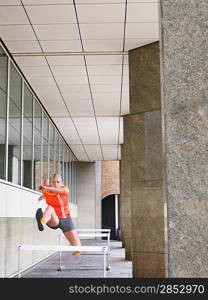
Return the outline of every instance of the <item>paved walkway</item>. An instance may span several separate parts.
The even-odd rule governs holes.
[[[79,257],[74,257],[71,252],[62,252],[62,271],[58,271],[59,261],[59,254],[57,253],[39,263],[27,270],[21,273],[22,278],[103,278],[103,254],[84,253]],[[107,278],[132,278],[132,262],[125,260],[125,250],[122,246],[121,241],[114,241],[112,240],[110,244],[111,251],[110,260],[110,269],[107,273]],[[82,240],[82,245],[106,245],[106,240]]]

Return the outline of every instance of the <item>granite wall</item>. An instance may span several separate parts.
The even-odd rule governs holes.
[[[161,60],[162,72],[161,76],[162,82],[162,111],[164,127],[163,137],[164,141],[164,152],[166,164],[166,188],[168,223],[168,277],[208,277],[208,258],[207,254],[208,236],[208,197],[207,193],[208,187],[208,79],[208,0],[193,0],[160,0],[161,10]]]
[[[130,115],[124,115],[123,118],[124,138],[124,142],[121,147],[120,175],[120,180],[121,184],[120,191],[120,213],[121,235],[122,243],[125,248],[125,259],[130,260],[132,259],[132,235],[131,212],[131,146],[130,139],[131,135],[130,126]]]
[[[131,158],[131,205],[133,266],[133,277],[165,277],[165,234],[163,186],[162,134],[161,118],[160,77],[159,43],[155,42],[129,51],[129,71],[130,93],[130,136]]]

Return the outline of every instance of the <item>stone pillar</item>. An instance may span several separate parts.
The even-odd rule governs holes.
[[[120,212],[121,232],[121,236],[123,245],[125,248],[125,259],[130,260],[132,259],[132,247],[131,224],[131,160],[130,127],[130,116],[128,115],[123,116],[124,132],[124,142],[121,147],[120,178],[121,185],[120,202]]]
[[[119,172],[120,188],[120,231],[121,229],[120,235],[122,243],[122,247],[124,248],[125,247],[124,238],[124,226],[123,209],[123,201],[122,203],[123,199],[122,196],[123,182],[123,178],[122,174],[123,170],[123,158],[122,160],[123,154],[123,144],[120,145],[121,149],[121,159],[119,161]]]
[[[119,161],[102,161],[101,164],[101,197],[102,199],[112,194],[120,194],[119,177]]]
[[[78,217],[76,221],[77,228],[95,229],[98,223],[98,219],[96,215],[97,209],[97,197],[98,195],[96,191],[96,181],[95,177],[96,173],[96,166],[95,162],[84,162],[78,161],[77,164],[77,201]]]
[[[162,113],[164,124],[164,155],[166,163],[166,190],[168,221],[167,225],[168,237],[168,277],[192,277],[197,278],[208,277],[208,258],[207,254],[208,234],[208,227],[207,223],[208,217],[208,158],[207,154],[208,136],[208,83],[207,79],[208,61],[207,55],[208,43],[208,31],[207,27],[208,19],[208,5],[207,0],[192,1],[188,0],[173,1],[165,0],[160,0],[161,10],[161,40],[162,54],[161,58],[162,72]]]
[[[132,225],[133,255],[133,277],[165,277],[165,250],[164,227],[163,177],[162,150],[161,115],[160,78],[160,69],[159,42],[155,42],[129,51],[129,70],[130,92],[130,121],[131,143],[131,209]]]

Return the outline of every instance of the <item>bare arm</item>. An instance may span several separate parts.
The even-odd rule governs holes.
[[[49,185],[49,179],[47,177],[44,181],[43,185]]]
[[[38,190],[42,191],[43,189],[43,185],[49,185],[49,180],[47,177],[44,181],[44,183],[39,186],[38,189]]]

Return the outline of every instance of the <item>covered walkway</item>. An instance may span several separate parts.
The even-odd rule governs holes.
[[[77,228],[111,228],[111,239],[121,238],[126,254],[119,241],[112,242],[111,269],[107,274],[107,278],[133,276],[129,279],[156,278],[208,278],[208,258],[207,254],[208,236],[207,218],[208,214],[208,146],[208,83],[207,78],[208,62],[207,58],[208,40],[208,0],[203,0],[49,0],[0,0],[0,278],[12,278],[17,275],[19,266],[23,269],[30,268],[23,277],[65,277],[69,281],[95,277],[100,279],[103,275],[103,258],[92,254],[75,257],[63,252],[63,272],[57,271],[58,257],[54,252],[60,249],[43,250],[43,245],[57,245],[57,231],[47,228],[42,232],[38,231],[35,216],[38,208],[45,210],[48,204],[45,200],[37,201],[42,194],[38,188],[45,180],[59,173],[61,177],[60,184],[69,187],[70,214]],[[26,253],[18,265],[18,245],[39,245],[39,251]],[[21,284],[25,281],[34,281],[25,279],[15,280]],[[57,196],[59,202],[60,189]]]

